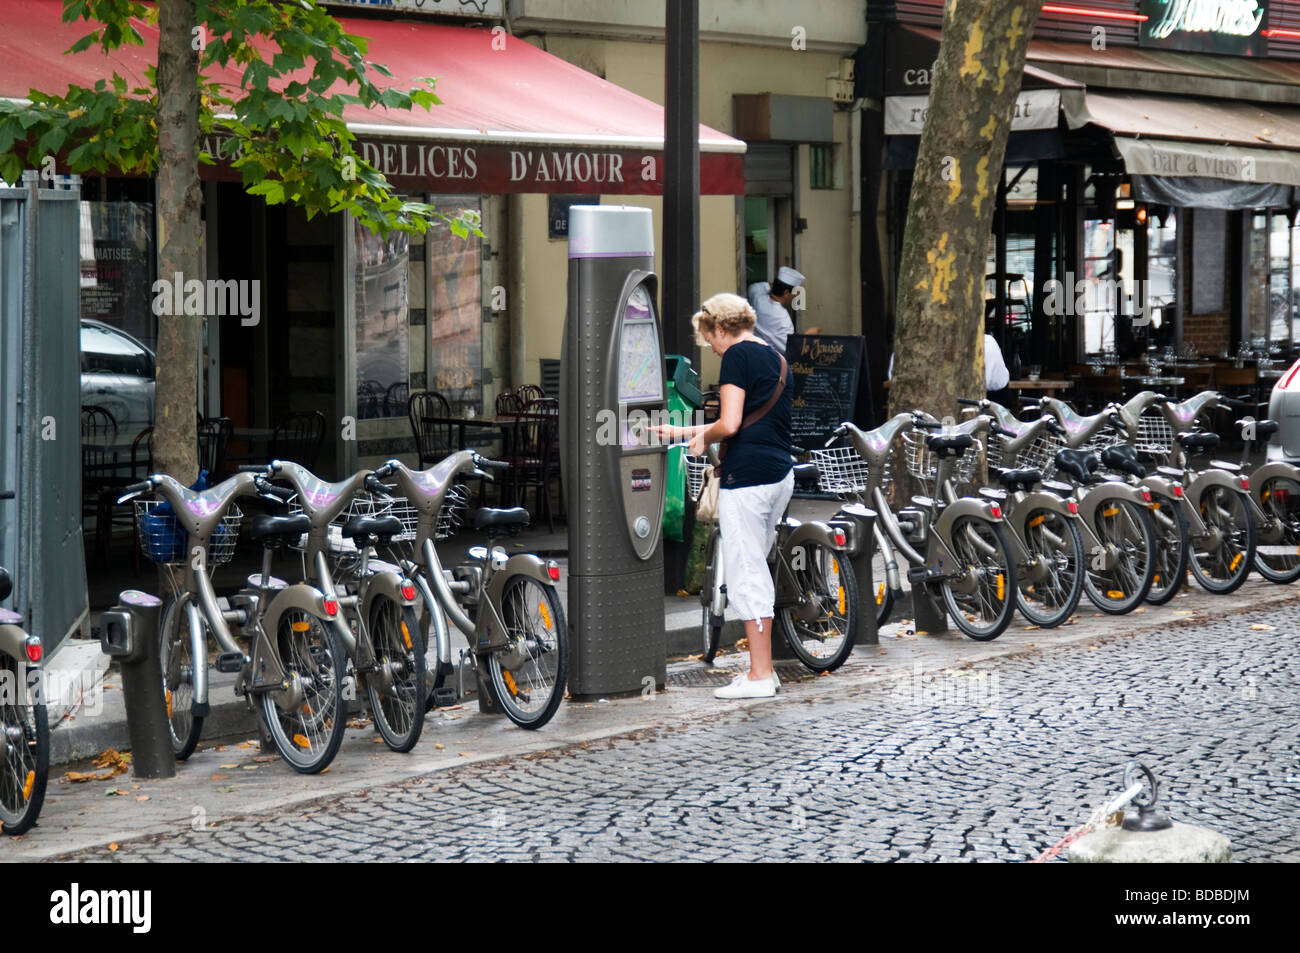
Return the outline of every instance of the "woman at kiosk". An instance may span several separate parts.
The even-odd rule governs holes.
[[[659,437],[669,440],[689,439],[689,453],[704,456],[710,443],[724,442],[718,510],[723,559],[728,568],[727,603],[743,619],[750,652],[751,669],[714,693],[719,698],[771,697],[780,688],[771,657],[774,586],[766,558],[775,540],[776,528],[790,500],[794,486],[791,430],[792,376],[783,356],[754,334],[756,316],[748,301],[734,294],[722,293],[709,298],[691,319],[700,345],[709,347],[721,358],[719,419],[713,424],[690,427],[658,427]]]

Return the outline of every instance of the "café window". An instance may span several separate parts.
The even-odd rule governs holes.
[[[426,234],[430,281],[427,298],[429,363],[427,389],[442,394],[455,416],[482,412],[483,361],[482,240],[473,235],[463,238],[454,235],[444,223],[434,225]],[[454,196],[434,195],[430,200],[437,210],[454,218],[466,210],[482,215],[482,199],[477,196]]]
[[[1253,213],[1249,241],[1250,279],[1249,310],[1245,337],[1257,348],[1273,344],[1288,346],[1300,339],[1296,297],[1300,284],[1300,238],[1288,212],[1281,210],[1258,210]]]

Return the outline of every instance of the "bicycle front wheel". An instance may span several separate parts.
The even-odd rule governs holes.
[[[1179,509],[1180,501],[1157,493],[1153,493],[1151,514],[1156,535],[1155,569],[1151,588],[1145,598],[1147,603],[1158,605],[1166,604],[1180,591],[1186,579],[1189,555],[1189,541],[1188,526]]]
[[[188,759],[195,749],[199,740],[204,718],[192,714],[195,699],[194,684],[196,666],[188,621],[187,600],[172,595],[161,610],[159,629],[159,656],[163,682],[162,687],[167,712],[170,743],[176,760],[182,762]],[[200,663],[206,665],[206,658]]]
[[[806,667],[817,672],[832,671],[841,666],[851,653],[856,635],[859,597],[855,575],[845,555],[819,543],[804,541],[780,556],[784,565],[788,566],[793,583],[792,595],[798,602],[776,608],[775,616],[792,651]]]
[[[892,558],[892,551],[885,545],[883,532],[877,523],[872,535],[872,577],[875,582],[874,603],[874,610],[876,614],[877,629],[884,626],[890,617],[894,606],[894,595],[888,584],[887,559]]]
[[[329,765],[341,745],[346,727],[346,702],[343,689],[346,659],[342,646],[332,626],[301,610],[289,610],[281,619],[274,639],[288,683],[288,690],[263,692],[260,696],[262,718],[274,745],[284,760],[301,773],[318,773]]]
[[[566,690],[569,646],[566,620],[554,587],[527,575],[517,574],[506,580],[501,592],[500,603],[494,607],[506,629],[507,645],[489,654],[487,662],[492,686],[505,714],[516,724],[527,729],[536,729],[546,724],[557,710]]]
[[[1032,561],[1030,565],[1017,568],[1018,587],[1017,604],[1022,615],[1034,625],[1047,628],[1059,626],[1067,620],[1077,607],[1083,591],[1084,559],[1082,539],[1074,519],[1050,509],[1038,509],[1028,514],[1025,525],[1025,544]]]
[[[419,740],[424,722],[427,688],[425,668],[425,649],[414,611],[385,595],[378,595],[371,602],[368,615],[368,628],[375,656],[376,669],[366,674],[367,693],[377,731],[391,750],[408,753]]]
[[[1016,606],[1016,573],[1010,545],[1003,526],[978,516],[967,515],[955,519],[948,545],[963,571],[959,576],[945,578],[940,584],[945,607],[959,629],[970,638],[980,641],[992,641],[1006,630]]]
[[[1300,580],[1300,482],[1284,477],[1271,477],[1255,489],[1256,498],[1265,515],[1265,521],[1259,526],[1255,565],[1261,575],[1270,582],[1285,584]]]
[[[0,830],[9,835],[22,835],[35,824],[42,807],[47,785],[50,743],[46,707],[37,693],[34,698],[28,686],[26,665],[6,655],[0,655],[0,750],[3,756],[0,760]]]
[[[1235,591],[1245,582],[1255,562],[1255,524],[1244,494],[1223,486],[1208,486],[1201,498],[1199,508],[1207,530],[1205,536],[1191,536],[1191,570],[1197,581],[1206,590],[1216,594],[1225,594]]]
[[[1150,590],[1156,569],[1155,553],[1157,540],[1150,512],[1129,499],[1106,499],[1097,508],[1094,520],[1095,530],[1101,545],[1087,557],[1089,566],[1085,586],[1085,593],[1098,609],[1107,614],[1125,614],[1140,605]]]

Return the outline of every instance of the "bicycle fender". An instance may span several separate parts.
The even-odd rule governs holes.
[[[1210,469],[1199,472],[1185,488],[1185,493],[1193,506],[1199,511],[1201,500],[1206,490],[1212,486],[1220,486],[1235,492],[1245,493],[1241,481],[1241,475],[1222,470]]]
[[[1267,480],[1278,478],[1290,480],[1300,485],[1300,467],[1283,461],[1273,461],[1264,464],[1249,474],[1253,493],[1257,493],[1259,489]]]
[[[477,651],[481,652],[506,646],[505,633],[498,628],[496,614],[491,608],[500,604],[505,585],[513,575],[525,575],[548,587],[554,586],[547,571],[547,562],[534,554],[517,554],[509,558],[504,568],[494,574],[487,586],[485,595],[488,605],[480,606],[476,621]]]
[[[1142,496],[1147,487],[1117,482],[1108,482],[1091,486],[1079,502],[1080,514],[1089,527],[1095,526],[1095,515],[1104,503],[1120,500],[1128,501],[1143,509],[1149,508],[1150,502]]]
[[[1048,491],[1034,491],[1026,494],[1023,501],[1017,502],[1007,517],[1013,524],[1016,536],[1021,539],[1026,538],[1027,522],[1030,512],[1037,510],[1047,510],[1072,519],[1077,519],[1077,502],[1075,514],[1070,512],[1070,504],[1076,501],[1064,499]]]
[[[403,582],[413,586],[410,579],[392,571],[375,572],[367,579],[365,594],[361,607],[364,617],[368,619],[371,606],[377,597],[386,596],[404,607],[415,607],[416,598],[406,599],[401,592]]]
[[[932,535],[946,537],[950,535],[952,526],[960,516],[976,516],[994,523],[1001,523],[1002,519],[993,515],[993,507],[1000,504],[982,498],[966,497],[946,506],[932,527]]]
[[[836,529],[824,521],[809,521],[803,523],[793,530],[787,539],[785,549],[787,553],[802,543],[809,542],[821,544],[832,550],[839,551],[849,551],[851,547],[851,536],[845,531],[845,543],[841,546],[835,542]],[[839,531],[844,532],[842,526]]]
[[[0,653],[6,654],[22,664],[27,664],[26,646],[27,634],[22,628],[16,625],[5,624],[0,626]]]
[[[278,632],[282,617],[291,610],[300,610],[316,616],[329,625],[335,620],[324,608],[325,596],[319,589],[304,583],[298,583],[279,591],[271,600],[263,616],[253,649],[252,662],[252,685],[254,689],[278,688],[285,676],[272,641],[273,634]]]

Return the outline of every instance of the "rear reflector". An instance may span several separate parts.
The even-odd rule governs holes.
[[[990,516],[994,519],[1002,519],[1002,511],[1000,506],[994,504],[990,506]]]
[[[1067,506],[1068,510],[1071,515],[1077,515],[1078,511],[1078,504],[1074,501],[1068,501]]]
[[[1173,484],[1172,489],[1173,495],[1177,498],[1182,498],[1184,493],[1183,488],[1180,484]]]
[[[847,537],[843,530],[838,529],[833,532],[833,539],[836,546],[844,546],[847,542]]]
[[[401,587],[400,591],[403,598],[407,600],[414,600],[416,595],[416,589],[414,585],[406,581]]]
[[[338,614],[339,604],[337,600],[332,598],[326,598],[323,603],[326,614],[332,617]]]
[[[547,565],[547,572],[549,577],[552,582],[558,582],[560,578],[560,570],[559,565],[553,562],[549,562]]]
[[[1248,476],[1242,475],[1240,478],[1240,484],[1242,489],[1249,491],[1250,489],[1250,480]]]
[[[40,638],[36,636],[31,636],[27,639],[25,649],[28,660],[32,663],[39,663],[43,656],[43,648]]]
[[[1146,489],[1141,489],[1141,495],[1144,502],[1149,503],[1153,500],[1152,499],[1150,491]]]

